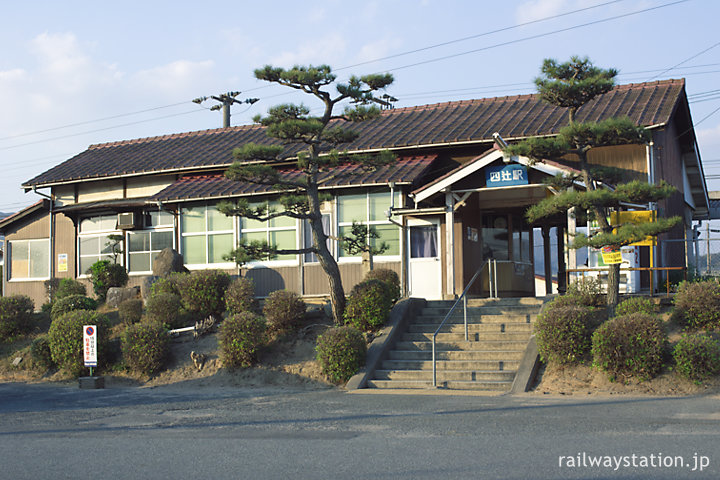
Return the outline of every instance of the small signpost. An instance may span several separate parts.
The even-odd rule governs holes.
[[[617,264],[622,263],[622,257],[621,250],[619,246],[607,246],[602,248],[601,252],[603,261],[606,265]]]
[[[97,325],[85,325],[83,328],[83,347],[84,365],[90,368],[90,377],[79,377],[80,388],[91,388],[95,389],[104,387],[104,382],[102,377],[93,377],[93,368],[96,368],[98,364],[97,349]]]

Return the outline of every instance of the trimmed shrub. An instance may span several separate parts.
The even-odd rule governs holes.
[[[367,352],[367,346],[363,333],[351,326],[343,326],[329,329],[318,338],[316,349],[317,360],[324,374],[335,384],[345,382],[353,376],[364,365]]]
[[[575,282],[571,282],[567,287],[566,296],[576,297],[578,302],[584,305],[596,307],[606,306],[606,297],[602,283],[599,279],[591,277],[583,277]]]
[[[391,295],[388,287],[386,283],[379,280],[369,280],[357,284],[352,290],[349,296],[344,314],[345,322],[350,324],[362,331],[370,331],[375,330],[383,326],[387,320],[392,306]]]
[[[15,295],[7,297],[0,297],[0,341],[6,341],[15,335],[29,332],[32,328],[32,321],[34,309],[34,303],[30,298],[24,295]]]
[[[65,278],[60,280],[60,281],[52,299],[54,301],[61,298],[73,295],[80,295],[87,296],[87,291],[85,285],[78,281],[74,279],[69,278]]]
[[[712,281],[692,282],[682,282],[679,286],[674,299],[676,313],[681,317],[690,329],[711,328],[716,328],[720,327],[720,284],[711,280]]]
[[[709,336],[704,334],[687,334],[682,336],[674,348],[673,355],[676,365],[676,370],[681,376],[699,383],[705,379],[720,372],[720,342]]]
[[[118,306],[118,314],[120,319],[127,324],[131,324],[139,322],[143,313],[143,301],[140,299],[128,299],[121,302]]]
[[[593,321],[593,309],[584,305],[566,304],[562,301],[557,301],[565,297],[559,297],[546,307],[538,318],[535,327],[535,331],[539,354],[544,361],[550,363],[565,364],[578,363],[589,353],[591,344],[591,325]]]
[[[279,290],[271,293],[265,301],[263,308],[263,313],[268,323],[268,327],[274,331],[282,332],[293,330],[304,317],[306,312],[306,305],[299,295],[293,292],[285,290]]]
[[[225,293],[230,283],[230,277],[227,273],[216,270],[198,270],[190,273],[179,278],[180,297],[184,308],[189,312],[203,318],[213,315],[219,316],[225,311],[225,303],[224,299]]]
[[[250,367],[256,360],[258,351],[266,343],[266,323],[264,318],[252,312],[245,312],[232,315],[223,321],[219,329],[218,341],[222,357],[223,365],[229,368]]]
[[[186,316],[181,304],[180,297],[172,293],[160,293],[147,299],[146,308],[146,318],[152,322],[158,322],[167,326],[171,329],[180,328],[186,326],[184,321]]]
[[[380,268],[369,271],[365,276],[364,281],[371,280],[379,280],[385,282],[388,286],[390,290],[390,296],[393,303],[400,299],[401,295],[401,289],[400,280],[398,274],[392,270]]]
[[[46,371],[56,366],[52,359],[50,348],[49,339],[45,334],[44,336],[39,337],[32,342],[30,349],[30,354],[33,366],[41,370]]]
[[[226,309],[229,314],[237,314],[246,311],[255,312],[258,307],[258,303],[255,297],[255,285],[252,279],[240,277],[232,281],[225,292],[225,299]]]
[[[151,297],[165,293],[174,294],[180,296],[180,287],[179,285],[183,278],[189,274],[186,273],[172,273],[164,277],[158,278],[151,286]]]
[[[122,333],[121,346],[124,362],[131,370],[147,374],[155,374],[165,366],[170,350],[170,340],[165,327],[160,322],[144,322],[128,325]]]
[[[58,290],[61,279],[56,277],[51,277],[51,278],[43,282],[48,302],[52,303],[55,298],[57,290]]]
[[[623,316],[638,313],[642,313],[650,315],[654,315],[658,313],[658,307],[649,297],[631,297],[618,304],[615,312],[616,316]]]
[[[82,295],[71,295],[57,300],[52,304],[51,317],[54,321],[54,319],[68,312],[78,310],[97,310],[97,301],[89,297]]]
[[[93,311],[83,310],[74,310],[66,313],[54,319],[51,324],[48,334],[50,348],[52,359],[57,365],[73,375],[78,376],[86,371],[83,360],[83,326],[88,325],[96,325],[98,342],[98,361],[101,366],[106,363],[109,346],[110,322],[105,316]]]
[[[92,265],[89,270],[90,278],[95,293],[101,303],[105,301],[109,288],[114,287],[124,287],[127,283],[129,278],[125,268],[121,265],[113,263],[108,260],[99,260]]]
[[[592,346],[593,364],[597,367],[613,376],[618,375],[637,376],[643,379],[653,378],[660,371],[663,361],[663,354],[667,341],[667,335],[660,320],[655,316],[642,313],[633,314],[614,318],[606,322],[595,331],[592,337]]]

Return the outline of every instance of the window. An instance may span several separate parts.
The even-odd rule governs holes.
[[[261,241],[266,241],[269,245],[273,245],[280,249],[297,249],[297,223],[294,218],[285,216],[280,216],[264,222],[246,218],[241,218],[241,239],[247,242],[256,240]],[[284,207],[277,202],[262,202],[250,204],[251,208],[261,208],[266,211],[271,211],[280,212],[284,211]],[[281,254],[272,260],[297,260],[297,254]]]
[[[375,230],[379,237],[371,240],[370,245],[376,247],[385,242],[389,247],[382,255],[387,256],[395,256],[400,254],[400,228],[389,221],[385,213],[391,205],[391,198],[389,190],[384,192],[355,194],[338,196],[338,214],[339,236],[344,237],[350,234],[353,222],[362,223]],[[395,205],[400,206],[400,193],[395,191]],[[342,247],[339,253],[340,257],[351,257]]]
[[[151,229],[139,231],[129,231],[127,235],[128,269],[130,273],[147,272],[152,272],[152,263],[159,252],[167,247],[174,248],[173,215],[167,212],[161,211],[153,211],[144,215],[144,220],[145,226]]]
[[[303,220],[303,227],[304,247],[312,247],[313,245],[312,233],[309,220]],[[331,215],[329,214],[322,214],[322,222],[323,230],[326,235],[331,235]],[[304,261],[307,263],[315,263],[319,261],[316,253],[304,253]],[[333,252],[332,242],[329,237],[326,241],[327,247],[331,253]]]
[[[233,217],[229,217],[219,212],[214,205],[202,205],[181,209],[182,254],[186,264],[212,264],[229,263],[221,257],[234,249],[234,234]]]
[[[79,266],[79,275],[84,275],[94,263],[101,260],[117,261],[122,264],[122,255],[119,254],[120,249],[116,246],[118,242],[110,238],[111,235],[121,235],[121,232],[116,230],[117,220],[116,215],[105,215],[85,218],[81,220],[78,238]]]
[[[16,240],[8,242],[10,257],[10,267],[9,280],[26,279],[46,279],[50,277],[50,244],[48,239],[40,239],[36,240]]]

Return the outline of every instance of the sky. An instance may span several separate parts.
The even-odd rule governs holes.
[[[534,93],[533,82],[545,57],[565,61],[573,55],[588,56],[598,67],[618,69],[617,84],[684,77],[709,190],[720,190],[720,38],[717,27],[720,5],[716,0],[513,0],[504,1],[416,0],[357,1],[323,0],[246,2],[211,0],[200,2],[173,0],[105,2],[74,0],[35,0],[28,2],[1,0],[3,24],[0,34],[0,212],[16,212],[41,198],[32,192],[25,193],[19,185],[94,144],[222,127],[222,113],[209,110],[214,102],[192,103],[195,98],[239,90],[238,99],[259,98],[256,104],[233,106],[231,125],[247,124],[275,104],[294,102],[317,108],[313,99],[254,79],[253,70],[263,66],[330,65],[342,81],[353,75],[390,72],[396,79],[386,92],[397,99],[396,108],[458,100]]]

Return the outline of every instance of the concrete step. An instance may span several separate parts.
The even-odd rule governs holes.
[[[517,305],[522,305],[539,306],[543,304],[544,299],[540,297],[507,297],[498,299],[484,298],[468,298],[468,306],[484,306]],[[426,302],[428,306],[438,306],[450,308],[457,300],[434,300]]]
[[[504,332],[509,333],[523,333],[530,335],[533,330],[533,324],[524,322],[522,323],[468,323],[468,333],[500,333]],[[438,327],[438,323],[413,323],[408,326],[408,333],[434,333]],[[464,334],[464,322],[458,323],[447,323],[442,326],[441,333],[460,333]]]
[[[476,390],[499,391],[508,391],[512,385],[511,381],[449,381],[445,382],[438,382],[438,387],[442,388],[460,390]],[[407,380],[403,381],[397,380],[370,380],[367,385],[372,388],[399,389],[433,389],[432,380]]]
[[[436,352],[441,351],[480,351],[515,350],[524,351],[529,340],[525,339],[524,341],[502,340],[491,340],[475,342],[474,341],[440,342],[436,342]],[[398,350],[413,351],[417,350],[424,351],[432,351],[432,341],[398,341],[394,347]]]
[[[520,362],[524,353],[524,348],[521,350],[480,350],[458,351],[436,351],[436,360],[469,361],[487,361]],[[432,361],[432,354],[431,350],[393,350],[388,353],[388,360],[401,360]]]
[[[478,370],[509,371],[515,373],[519,367],[520,361],[516,361],[470,360],[437,360],[436,365],[437,371],[444,370]],[[428,360],[386,360],[382,362],[382,369],[387,370],[432,370],[432,361]]]
[[[512,382],[515,376],[515,372],[507,371],[487,371],[465,370],[454,371],[452,370],[437,370],[436,377],[438,382],[453,381],[477,381],[481,382],[490,381],[507,381]],[[377,370],[375,376],[375,380],[394,380],[403,381],[412,380],[416,381],[423,380],[432,380],[432,370],[427,371],[423,370]]]
[[[531,331],[521,332],[474,332],[468,331],[468,341],[472,342],[497,341],[528,342],[531,334]],[[434,334],[434,332],[412,332],[403,334],[401,341],[406,342],[413,342],[432,341]],[[465,334],[460,332],[452,333],[447,333],[441,332],[437,334],[436,341],[443,343],[448,343],[465,342]]]
[[[534,323],[537,317],[537,312],[532,313],[516,314],[504,314],[468,315],[468,324],[481,324],[485,323],[489,324],[508,323]],[[445,319],[446,313],[436,314],[431,314],[424,310],[421,314],[415,317],[413,323],[434,323],[439,324]],[[445,324],[464,324],[464,317],[461,312],[449,317]]]
[[[468,307],[467,311],[469,316],[486,315],[510,315],[539,314],[540,306],[528,306],[502,305],[500,306],[490,306]],[[450,307],[426,306],[422,311],[422,315],[440,315],[445,316],[449,311]],[[458,315],[462,316],[464,311],[462,307],[458,307],[453,311],[453,315]]]

